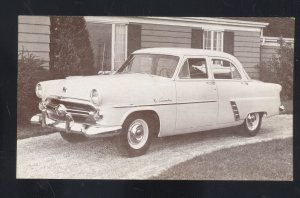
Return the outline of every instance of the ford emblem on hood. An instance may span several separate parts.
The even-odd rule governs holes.
[[[63,87],[62,91],[64,92],[62,93],[66,93],[67,89],[66,87]]]

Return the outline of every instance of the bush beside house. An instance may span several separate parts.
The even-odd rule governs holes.
[[[39,112],[38,108],[38,104],[39,100],[35,93],[35,88],[36,84],[40,81],[51,79],[49,71],[40,66],[45,62],[38,58],[31,53],[23,50],[18,55],[18,71],[17,104],[17,119],[18,125],[29,124],[31,116]]]
[[[280,46],[277,50],[277,54],[272,56],[272,58],[268,61],[263,62],[259,65],[261,80],[265,82],[269,82],[276,83],[280,84],[282,87],[281,97],[285,100],[289,100],[293,98],[293,77],[294,61],[293,63],[294,57],[294,50],[292,46],[286,43],[281,39],[279,41]]]

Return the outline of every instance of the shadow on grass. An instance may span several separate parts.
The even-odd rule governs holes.
[[[198,156],[192,159],[176,165],[165,171],[159,175],[150,179],[159,180],[163,179],[172,180],[216,180],[289,180],[289,181],[293,179],[293,161],[292,138],[281,140],[275,140],[268,142],[252,144],[225,149],[204,155]]]
[[[53,133],[58,132],[58,130],[49,128],[42,127],[38,125],[34,125],[26,124],[27,125],[23,125],[17,126],[17,139],[23,139],[33,137],[44,135],[47,135]]]

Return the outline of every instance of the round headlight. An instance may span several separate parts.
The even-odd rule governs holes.
[[[43,89],[40,83],[39,82],[36,86],[36,89],[35,89],[37,97],[42,98],[43,94]]]
[[[101,103],[101,97],[97,90],[95,89],[93,89],[90,94],[90,96],[92,103],[96,105],[100,105]]]

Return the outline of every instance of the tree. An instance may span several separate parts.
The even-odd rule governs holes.
[[[93,66],[93,53],[90,41],[88,32],[86,29],[86,25],[85,21],[83,17],[57,16],[51,16],[50,18],[51,24],[50,29],[51,33],[50,38],[50,71],[55,74],[55,76],[59,78],[68,76],[73,75],[87,75],[92,74],[96,71]]]

